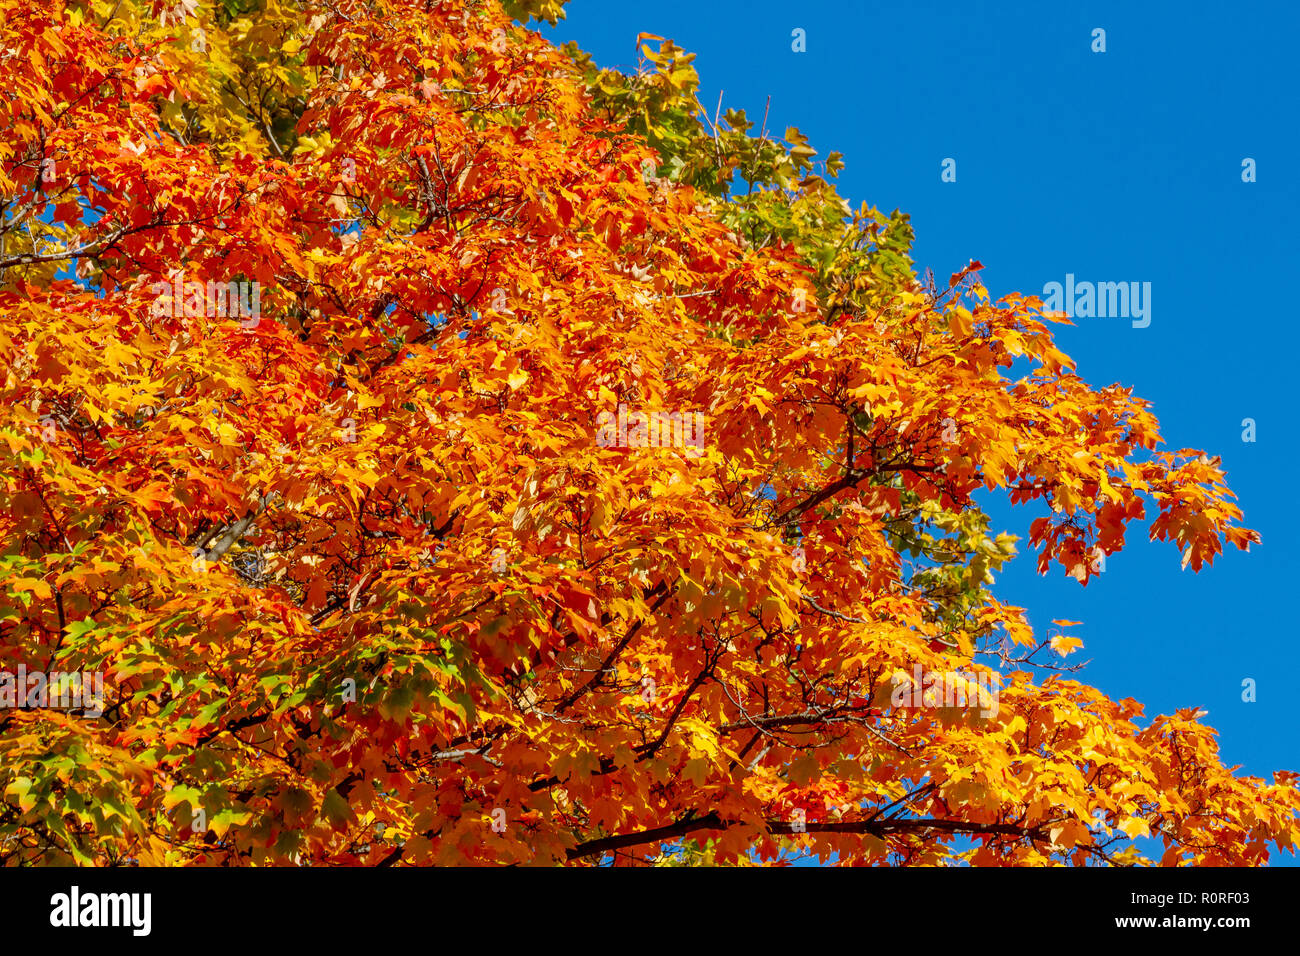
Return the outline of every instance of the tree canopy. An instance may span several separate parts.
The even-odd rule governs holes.
[[[801,848],[847,863],[1036,865],[1141,862],[1133,837],[1156,837],[1162,863],[1257,864],[1296,837],[1296,773],[1251,779],[1222,764],[1213,731],[1191,710],[1146,719],[1136,700],[1112,700],[1061,670],[1077,638],[1039,634],[992,590],[993,576],[1018,550],[974,501],[981,489],[1042,510],[1029,539],[1040,571],[1088,581],[1138,520],[1197,572],[1224,548],[1254,543],[1216,460],[1195,450],[1165,451],[1155,418],[1129,388],[1088,386],[1052,338],[1053,317],[1035,296],[990,297],[976,261],[943,284],[915,272],[908,216],[848,204],[834,184],[844,161],[741,111],[702,107],[691,54],[646,35],[640,71],[612,72],[518,22],[562,16],[560,0],[217,0],[0,0],[0,73],[8,93],[0,136],[0,665],[5,671],[102,673],[101,708],[11,706],[0,712],[0,858],[9,863],[416,865],[465,863],[780,862]],[[966,707],[923,696],[917,675],[959,675]]]

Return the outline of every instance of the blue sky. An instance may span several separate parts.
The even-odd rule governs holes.
[[[1136,329],[1127,318],[1081,318],[1058,339],[1091,385],[1122,384],[1153,403],[1169,450],[1190,447],[1221,455],[1249,525],[1264,537],[1248,554],[1231,550],[1199,574],[1182,570],[1173,544],[1148,542],[1144,525],[1131,525],[1126,547],[1086,589],[1057,573],[1039,578],[1027,545],[998,579],[994,593],[1024,607],[1039,630],[1053,618],[1078,619],[1088,666],[1079,677],[1116,697],[1135,697],[1151,715],[1193,705],[1207,709],[1228,764],[1267,778],[1274,769],[1300,769],[1295,682],[1300,663],[1290,605],[1300,564],[1295,546],[1297,428],[1290,392],[1298,331],[1283,302],[1300,245],[1295,236],[1300,187],[1286,164],[1300,157],[1300,138],[1292,115],[1300,62],[1290,48],[1300,25],[1300,7],[1286,2],[1184,3],[894,2],[731,0],[666,0],[646,5],[602,0],[570,0],[567,20],[547,35],[577,42],[603,66],[633,68],[637,32],[661,34],[697,55],[702,101],[761,117],[771,95],[770,130],[797,126],[819,151],[845,154],[839,189],[852,202],[909,212],[918,235],[913,258],[943,281],[973,257],[985,264],[983,279],[995,298],[1013,291],[1041,294],[1051,281],[1151,282],[1150,326]],[[1029,510],[992,507],[996,525],[1027,539]],[[941,182],[941,163],[955,158],[957,182]],[[1242,160],[1256,161],[1257,182],[1242,182]],[[1256,680],[1256,702],[1242,702],[1244,678]],[[791,51],[794,29],[806,32],[806,53]],[[1242,441],[1244,418],[1256,421],[1256,442]],[[1106,52],[1091,51],[1096,28],[1105,29]]]

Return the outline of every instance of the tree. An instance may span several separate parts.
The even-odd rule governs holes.
[[[104,699],[0,711],[1,854],[8,863],[349,864],[778,861],[800,846],[853,863],[1134,862],[1133,836],[1153,834],[1167,847],[1161,862],[1258,863],[1296,835],[1296,774],[1263,783],[1222,766],[1211,731],[1190,710],[1138,724],[1141,708],[1036,666],[1040,650],[1070,653],[1077,639],[1039,636],[987,587],[1016,549],[970,498],[981,486],[1048,506],[1031,533],[1042,572],[1058,566],[1084,583],[1153,505],[1152,537],[1173,542],[1193,570],[1251,541],[1216,458],[1164,451],[1148,405],[1123,388],[1089,388],[1056,346],[1038,298],[989,299],[974,262],[942,287],[914,276],[907,216],[850,209],[833,187],[839,156],[821,162],[797,129],[776,141],[738,112],[701,119],[689,57],[665,40],[635,77],[609,73],[510,19],[561,16],[560,4],[391,0],[23,3],[1,0],[9,117],[0,140],[0,398],[0,642],[8,671],[102,674]]]

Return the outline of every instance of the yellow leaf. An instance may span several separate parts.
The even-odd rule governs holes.
[[[1150,831],[1149,824],[1144,819],[1131,817],[1118,824],[1118,828],[1122,830],[1131,838],[1135,838],[1139,836],[1150,836]]]
[[[700,758],[693,758],[688,760],[681,774],[682,779],[687,780],[697,786],[702,786],[707,782],[708,772],[708,762]]]
[[[49,599],[52,595],[51,587],[44,581],[36,578],[19,578],[12,582],[10,590],[14,592],[30,591],[37,597],[43,600]]]
[[[1051,638],[1050,645],[1055,651],[1062,656],[1066,656],[1074,650],[1083,646],[1081,639],[1075,637],[1063,635],[1058,635]]]

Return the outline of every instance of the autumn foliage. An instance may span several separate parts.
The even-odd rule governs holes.
[[[914,274],[907,216],[851,207],[834,190],[839,156],[822,161],[797,129],[779,138],[740,111],[700,111],[690,54],[648,37],[640,73],[607,72],[511,18],[558,15],[559,3],[394,0],[0,1],[0,317],[0,667],[103,674],[103,709],[10,706],[0,712],[0,857],[9,863],[418,865],[468,863],[777,862],[805,848],[845,863],[1073,864],[1139,861],[1138,836],[1156,837],[1156,863],[1257,864],[1296,838],[1297,775],[1236,776],[1193,711],[1153,717],[1050,669],[1079,642],[1041,637],[988,587],[1016,550],[971,497],[984,488],[1041,510],[1029,540],[1041,571],[1087,580],[1141,519],[1194,570],[1252,541],[1215,458],[1163,449],[1155,418],[1127,388],[1088,386],[1056,345],[1038,298],[989,298],[975,262],[945,285]],[[920,670],[995,674],[997,708],[897,705],[896,689]],[[602,418],[659,414],[668,441],[597,440]],[[699,414],[701,443],[682,443],[675,428]],[[211,289],[243,293],[214,309]]]

